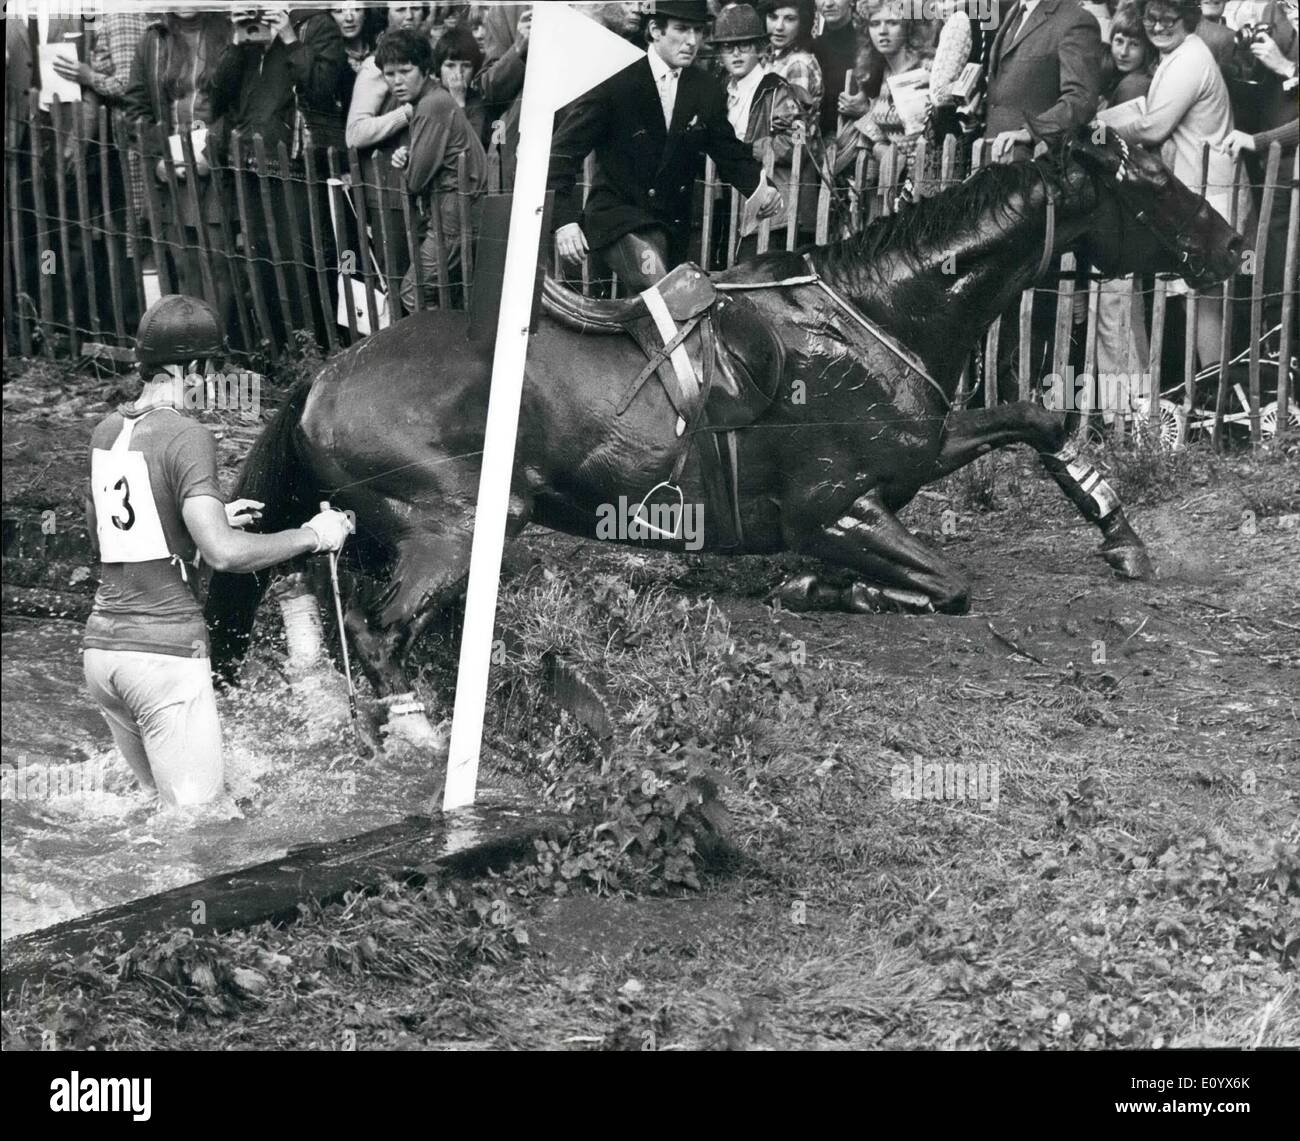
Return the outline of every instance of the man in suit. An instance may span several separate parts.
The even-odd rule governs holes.
[[[564,260],[574,264],[596,249],[629,290],[645,290],[686,257],[693,186],[702,173],[705,154],[713,158],[721,178],[755,201],[760,217],[772,217],[784,207],[779,191],[768,184],[749,147],[737,138],[727,118],[725,94],[717,78],[693,66],[709,17],[705,0],[686,2],[659,1],[646,23],[649,46],[646,57],[623,69],[558,113],[548,185],[555,192],[556,248]],[[587,153],[595,151],[599,167],[583,212],[576,198],[576,181]]]
[[[1027,125],[1032,121],[1037,135],[1051,143],[1092,119],[1098,108],[1103,52],[1098,21],[1075,0],[1021,0],[1008,12],[989,50],[985,137],[993,140],[991,161],[1000,161],[1009,150],[1014,158],[1029,157],[1033,142]]]

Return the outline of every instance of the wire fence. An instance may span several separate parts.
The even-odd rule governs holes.
[[[165,136],[156,125],[56,101],[43,111],[33,91],[25,107],[7,109],[3,351],[64,357],[127,354],[139,316],[154,297],[174,291],[203,296],[222,314],[234,354],[274,362],[305,339],[327,353],[428,306],[467,308],[473,292],[477,242],[507,238],[479,233],[479,202],[469,193],[462,159],[458,190],[416,200],[385,152],[363,154],[306,140],[299,154],[232,131],[218,155],[208,155],[200,135]],[[1198,326],[1207,308],[1164,275],[1101,281],[1065,253],[1056,279],[1025,291],[1017,311],[994,322],[961,379],[961,404],[1027,399],[1099,414],[1115,433],[1141,432],[1175,446],[1201,431],[1226,440],[1228,424],[1257,441],[1300,427],[1294,396],[1298,205],[1296,157],[1274,142],[1251,174],[1238,162],[1233,171],[1231,220],[1251,251],[1216,300],[1222,327],[1216,363],[1197,369]],[[816,162],[798,134],[782,172],[787,212],[742,234],[743,198],[720,182],[711,161],[697,187],[690,256],[707,269],[725,268],[749,253],[837,240],[960,181],[988,161],[986,141],[958,139],[837,155],[832,141]],[[618,281],[591,258],[568,280],[583,293],[617,295]],[[488,195],[503,194],[500,131],[488,151]],[[1205,145],[1200,193],[1207,192],[1211,153]],[[583,191],[591,185],[595,160],[588,157]]]
[[[464,158],[458,166],[458,191],[409,196],[387,152],[364,154],[306,140],[298,152],[232,131],[216,155],[203,131],[168,136],[154,123],[111,116],[106,107],[53,101],[46,111],[33,90],[25,108],[7,109],[5,165],[4,352],[63,357],[124,354],[141,315],[154,298],[175,291],[201,297],[218,309],[234,355],[273,362],[304,339],[329,352],[426,306],[466,308],[473,291],[478,197],[469,192]],[[501,195],[501,156],[495,144],[489,153],[488,195]]]

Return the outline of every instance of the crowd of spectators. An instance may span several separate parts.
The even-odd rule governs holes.
[[[312,235],[308,194],[270,195],[271,210],[253,209],[246,233],[237,224],[229,173],[235,169],[302,183],[308,154],[323,188],[325,147],[352,148],[394,174],[411,208],[369,184],[357,188],[371,225],[404,238],[376,248],[378,270],[401,285],[404,306],[415,303],[416,275],[406,248],[405,218],[412,217],[426,304],[437,304],[442,273],[454,274],[466,214],[437,204],[453,190],[477,199],[486,190],[486,153],[499,153],[503,189],[512,186],[522,87],[531,26],[530,5],[352,3],[327,8],[258,8],[203,14],[182,6],[150,16],[129,10],[80,19],[6,20],[8,144],[23,148],[28,130],[49,130],[48,113],[28,121],[24,93],[40,84],[40,45],[71,42],[77,51],[54,61],[55,73],[83,89],[79,112],[89,128],[100,104],[148,127],[144,152],[96,173],[110,182],[113,207],[141,217],[150,180],[171,225],[182,227],[187,240],[169,255],[180,288],[200,293],[199,230],[212,259],[217,305],[233,334],[230,310],[241,285],[230,243],[269,266],[275,241]],[[796,225],[803,241],[815,222],[805,204],[827,180],[842,188],[862,162],[898,155],[902,207],[919,172],[913,166],[918,139],[929,138],[928,156],[938,156],[946,136],[984,140],[992,161],[1027,155],[1036,140],[1053,141],[1103,111],[1125,137],[1162,150],[1183,181],[1200,186],[1204,143],[1212,148],[1206,197],[1227,217],[1233,161],[1243,157],[1258,208],[1268,144],[1279,140],[1287,173],[1296,148],[1296,0],[1123,0],[758,0],[752,7],[709,0],[714,28],[693,66],[709,71],[723,90],[737,138],[777,153],[774,183],[789,196],[791,153],[804,148]],[[650,3],[601,3],[590,10],[606,27],[644,49]],[[328,264],[356,235],[358,202],[340,219],[322,189]],[[294,299],[303,326],[331,320],[335,298]],[[1268,225],[1272,241],[1284,242],[1288,195],[1278,193]],[[157,256],[144,225],[129,255],[151,265]],[[194,138],[194,170],[177,161],[179,135]],[[1214,317],[1206,311],[1201,358],[1213,359]],[[1281,257],[1269,259],[1270,292],[1280,291]],[[51,170],[61,160],[47,144],[43,152]],[[23,179],[24,209],[31,203],[30,178]],[[235,131],[244,142],[240,155],[231,152]],[[435,229],[445,255],[434,257]],[[49,178],[47,200],[59,193]]]
[[[240,252],[261,268],[276,340],[292,339],[283,314],[298,328],[317,330],[334,319],[339,285],[330,272],[331,297],[276,289],[273,268],[290,274],[290,261],[335,266],[340,250],[357,250],[358,213],[367,214],[374,264],[382,279],[401,280],[400,298],[408,312],[416,303],[417,278],[409,253],[406,218],[411,219],[425,305],[434,305],[458,276],[463,217],[456,196],[469,197],[471,227],[487,185],[485,152],[495,142],[501,158],[503,189],[509,190],[530,25],[528,5],[365,3],[354,0],[327,8],[259,7],[213,11],[160,4],[158,12],[112,11],[76,19],[6,19],[6,146],[38,161],[21,163],[20,214],[32,240],[22,242],[29,283],[38,280],[39,252],[57,247],[55,220],[80,218],[69,158],[75,135],[58,155],[48,98],[30,115],[29,91],[42,88],[40,61],[47,45],[64,45],[52,63],[58,79],[81,88],[71,112],[89,174],[94,223],[106,194],[120,234],[128,210],[138,223],[126,254],[138,264],[123,270],[155,280],[162,258],[177,289],[213,300],[235,344],[238,333],[233,310],[245,280],[233,257]],[[129,153],[125,166],[93,145],[100,107],[107,108],[113,145]],[[254,184],[246,188],[248,210],[238,209],[236,172],[274,184],[270,195]],[[351,184],[347,148],[356,149],[363,172],[378,170],[383,178]],[[70,273],[57,275],[58,304],[83,267],[74,241]],[[165,240],[154,246],[145,197],[156,203]],[[44,198],[48,233],[37,234],[36,198]],[[344,210],[326,182],[332,174],[342,175]],[[84,322],[85,290],[69,298]],[[192,141],[194,162],[184,162],[183,136]],[[336,171],[327,162],[330,147],[336,148]]]

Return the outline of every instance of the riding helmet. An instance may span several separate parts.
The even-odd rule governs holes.
[[[219,354],[225,350],[217,317],[211,306],[202,299],[176,294],[168,294],[155,301],[143,315],[137,330],[135,356],[140,364],[179,364]]]
[[[740,43],[768,39],[764,20],[751,5],[742,3],[730,6],[722,11],[715,22],[711,41],[715,43]]]

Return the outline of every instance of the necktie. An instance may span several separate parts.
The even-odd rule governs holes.
[[[665,120],[665,127],[670,126],[673,106],[674,85],[678,72],[672,70],[665,73],[661,78],[659,84],[660,97]]]

